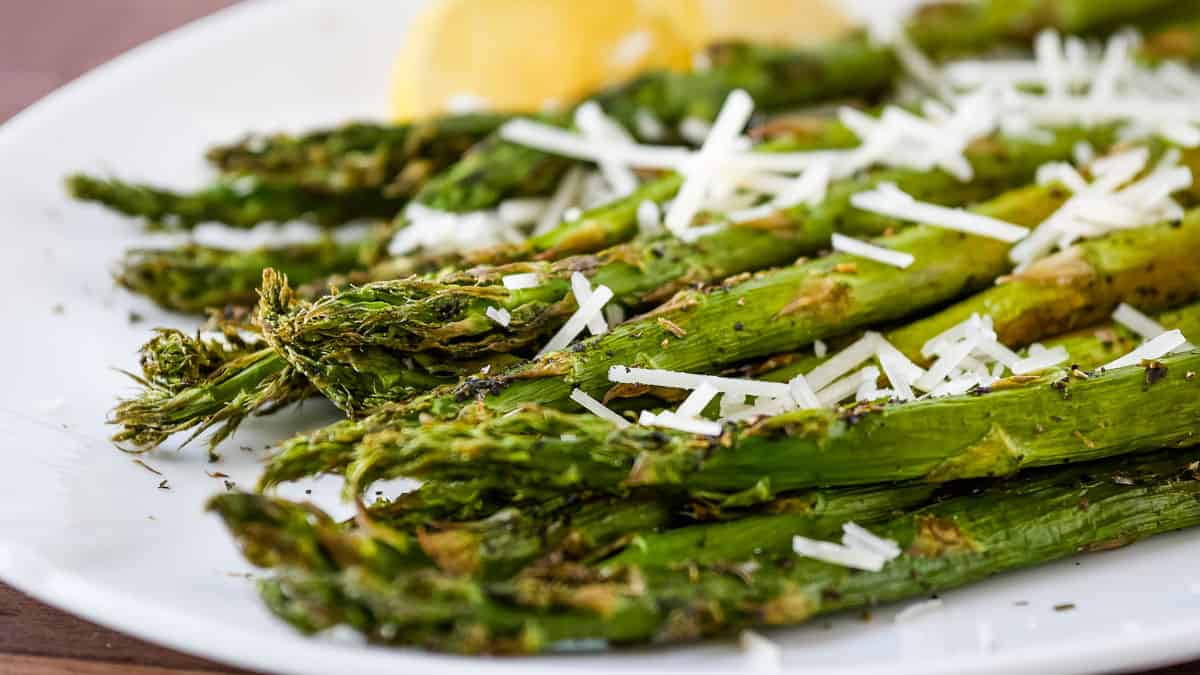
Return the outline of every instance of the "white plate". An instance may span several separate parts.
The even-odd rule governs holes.
[[[63,175],[78,168],[187,186],[203,179],[202,151],[209,143],[233,138],[250,129],[290,129],[383,113],[389,63],[399,39],[421,2],[325,1],[255,2],[206,19],[136,50],[60,91],[0,128],[0,360],[0,443],[5,491],[0,499],[0,577],[38,598],[119,630],[206,657],[264,671],[307,673],[486,672],[728,672],[745,666],[731,643],[624,653],[526,659],[469,659],[363,646],[340,635],[306,640],[263,610],[244,574],[250,572],[215,519],[201,512],[203,499],[224,487],[204,472],[221,471],[243,486],[253,482],[266,445],[295,429],[334,419],[321,405],[248,424],[224,449],[222,463],[207,465],[201,447],[163,450],[142,458],[164,474],[156,477],[110,446],[104,418],[116,395],[133,389],[113,367],[135,368],[135,351],[153,325],[191,326],[113,287],[107,270],[123,248],[146,239],[136,225],[92,207],[69,202],[60,188]],[[785,668],[808,673],[932,673],[1083,672],[1148,666],[1200,656],[1200,532],[1188,532],[999,579],[945,596],[945,608],[910,624],[893,625],[893,609],[878,611],[869,623],[853,616],[771,634],[785,645]],[[338,486],[329,480],[316,484],[317,495],[330,504]],[[981,644],[979,630],[995,634],[991,650]],[[130,325],[129,311],[145,314],[145,323]],[[1075,611],[1054,612],[1052,606],[1075,602]]]

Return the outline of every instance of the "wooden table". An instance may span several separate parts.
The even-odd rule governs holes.
[[[0,0],[0,123],[55,88],[120,53],[168,29],[231,4],[236,0]],[[79,675],[191,675],[240,672],[134,639],[57,611],[0,583],[0,674],[46,675],[64,673]],[[1200,675],[1200,662],[1144,674],[1149,675]]]

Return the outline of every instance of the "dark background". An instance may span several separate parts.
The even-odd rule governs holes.
[[[128,49],[171,28],[234,3],[235,0],[0,0],[0,123],[64,83]],[[195,675],[233,672],[218,665],[151,645],[61,613],[0,584],[0,674],[43,675],[68,673],[78,675]],[[1146,675],[1200,675],[1200,661]]]

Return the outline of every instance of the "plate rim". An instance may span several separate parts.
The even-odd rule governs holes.
[[[444,673],[512,672],[510,665],[527,672],[556,672],[563,664],[536,657],[517,659],[483,659],[409,650],[381,649],[316,641],[297,635],[293,641],[299,649],[264,651],[254,636],[231,625],[203,618],[90,581],[73,572],[49,564],[0,534],[0,579],[29,596],[68,613],[134,637],[219,663],[266,672],[313,672],[311,657],[319,653],[330,658],[338,653],[395,667],[410,665],[433,667]],[[1200,620],[1178,621],[1149,634],[1110,636],[1092,634],[1053,645],[955,656],[931,664],[921,661],[883,666],[830,666],[820,672],[862,675],[916,673],[969,673],[984,675],[1053,669],[1065,673],[1091,673],[1157,667],[1200,657]],[[141,78],[227,30],[255,31],[279,12],[309,11],[334,4],[327,0],[246,0],[194,20],[132,48],[59,87],[0,124],[0,148],[17,143],[44,124],[53,126],[57,113],[69,109],[74,102],[121,81]],[[622,672],[662,673],[626,662],[622,663]]]

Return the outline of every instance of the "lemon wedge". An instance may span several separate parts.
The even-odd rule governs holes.
[[[534,111],[571,103],[598,89],[628,79],[647,69],[690,69],[694,54],[712,41],[741,38],[769,42],[800,42],[844,30],[848,23],[844,15],[821,0],[509,0],[437,0],[411,27],[395,65],[391,96],[393,115],[401,120],[476,109]]]

